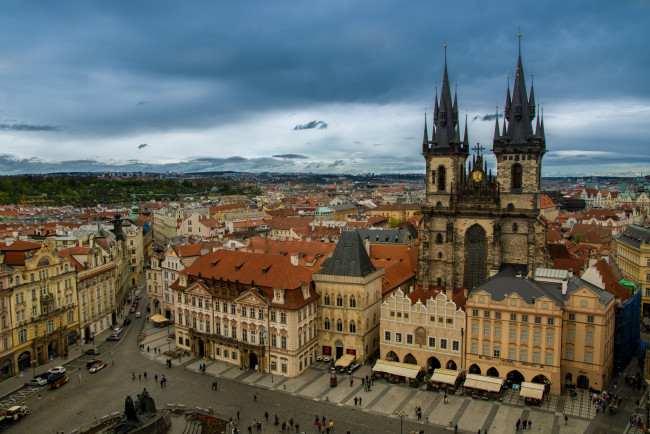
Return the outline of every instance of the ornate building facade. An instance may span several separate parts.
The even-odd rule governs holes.
[[[535,268],[546,266],[547,257],[546,236],[546,223],[540,216],[541,162],[546,149],[543,123],[538,116],[535,131],[531,122],[537,117],[533,86],[528,97],[520,53],[512,96],[508,85],[502,129],[497,115],[492,149],[497,161],[497,176],[488,170],[482,154],[483,147],[477,144],[473,149],[475,153],[471,158],[466,119],[463,139],[460,132],[457,97],[451,98],[445,53],[445,64],[440,99],[436,93],[432,133],[429,137],[426,119],[424,127],[423,154],[426,161],[426,200],[422,210],[424,216],[420,234],[418,283],[424,287],[437,286],[472,289],[507,264],[515,265],[524,275],[530,275]]]

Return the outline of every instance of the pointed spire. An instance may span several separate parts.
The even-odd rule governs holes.
[[[438,118],[438,100],[437,89],[437,85],[436,83],[435,90],[435,98],[434,113],[433,115],[434,119],[434,123]]]
[[[534,117],[535,109],[535,105],[534,88],[533,84],[534,74],[531,74],[531,87],[529,99],[528,103],[529,107],[529,111],[531,111],[533,117]]]
[[[539,109],[539,105],[538,108],[538,112],[536,122],[535,137],[541,137],[540,132],[541,134],[540,127],[540,122]]]
[[[507,136],[507,131],[506,120],[504,116],[503,128],[502,132],[502,136]]]
[[[545,140],[544,122],[543,115],[543,106],[542,104],[541,113],[541,122],[540,126],[541,130],[541,137]]]
[[[456,112],[457,108],[452,101],[449,82],[446,58],[446,41],[445,43],[445,63],[440,98],[434,118],[435,120],[435,137],[432,141],[435,147],[449,148],[454,145],[458,145],[460,142],[458,131],[458,118]]]
[[[496,140],[500,138],[499,129],[498,109],[498,105],[496,108],[495,123],[494,140]]]
[[[534,107],[532,113],[528,105],[528,100],[525,82],[525,76],[521,56],[521,34],[519,34],[519,53],[514,84],[513,88],[511,105],[508,116],[508,136],[513,143],[527,143],[533,137],[532,119],[534,116]]]
[[[463,145],[467,148],[469,147],[468,138],[468,126],[467,124],[468,116],[466,112],[465,127],[464,134]]]
[[[423,149],[425,152],[428,148],[428,141],[429,143],[428,136],[428,132],[426,114],[426,110],[425,112],[424,118],[425,120],[424,129],[423,144]]]
[[[458,121],[458,117],[457,98],[457,81],[455,84],[455,91],[452,109],[452,113],[454,117],[454,121]]]
[[[507,77],[507,93],[505,107],[504,109],[505,117],[509,117],[510,110],[511,106],[511,97],[509,83],[509,74]]]

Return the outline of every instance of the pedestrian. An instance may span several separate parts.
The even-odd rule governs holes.
[[[319,419],[318,415],[316,415],[315,418],[315,425],[318,425]],[[277,418],[277,415],[276,416]]]
[[[252,433],[252,428],[249,424],[248,428],[248,432],[251,433]]]
[[[148,380],[148,376],[145,370],[144,375],[145,380]]]
[[[156,373],[154,377],[156,384],[158,381],[158,376]]]
[[[568,425],[568,416],[566,413],[564,416],[565,424],[565,426]]]
[[[299,432],[299,425],[297,422],[295,425],[296,433],[298,434]]]
[[[519,418],[516,423],[516,432],[518,432],[521,422],[521,421]]]
[[[150,350],[150,348],[148,345],[147,347],[147,351],[149,354]]]
[[[319,420],[317,424],[318,429],[319,433],[321,430],[321,423]]]
[[[528,423],[528,428],[530,431],[532,424],[532,422],[529,418]]]
[[[361,378],[362,384],[363,386],[365,383],[365,378],[363,377]]]
[[[237,419],[239,422],[240,418],[240,412],[238,409],[236,415],[237,415]]]
[[[141,381],[141,378],[142,374],[140,373],[139,372],[138,377],[139,381]]]
[[[257,402],[257,393],[255,393],[254,396],[254,402]]]
[[[357,406],[358,400],[358,399],[356,396],[354,399],[354,405]]]
[[[359,406],[363,405],[362,404],[362,397],[359,397]]]
[[[163,388],[163,384],[164,382],[161,378],[160,383],[161,388]]]
[[[350,381],[349,382],[351,388],[353,385],[353,379],[354,378],[350,377]]]
[[[522,431],[526,429],[527,424],[527,420],[525,419],[523,419],[522,422]]]
[[[268,412],[265,412],[265,419],[267,423],[269,418]]]
[[[459,425],[455,424],[454,429],[454,433],[457,434],[458,432],[458,426]]]

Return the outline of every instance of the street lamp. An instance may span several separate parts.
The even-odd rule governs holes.
[[[399,410],[395,412],[397,416],[400,417],[400,434],[404,433],[403,432],[403,419],[406,415],[407,417],[407,412],[404,410]]]

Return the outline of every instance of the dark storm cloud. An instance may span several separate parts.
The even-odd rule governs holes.
[[[480,120],[483,121],[493,121],[496,119],[497,115],[496,113],[492,113],[494,114],[477,115],[472,118],[472,121]],[[498,115],[499,119],[503,117],[503,113],[499,113]]]
[[[58,131],[62,128],[60,126],[52,125],[33,125],[21,123],[17,124],[0,123],[0,130],[11,131],[39,132],[42,131],[48,132],[51,131]]]
[[[138,146],[138,150],[139,149],[147,148],[148,146],[148,144],[141,144]]]
[[[273,155],[274,158],[291,159],[307,159],[308,157],[304,155],[298,154],[276,154],[278,155]]]
[[[316,129],[326,129],[329,125],[323,121],[318,121],[314,120],[306,124],[301,124],[297,125],[292,129],[295,130]]]

